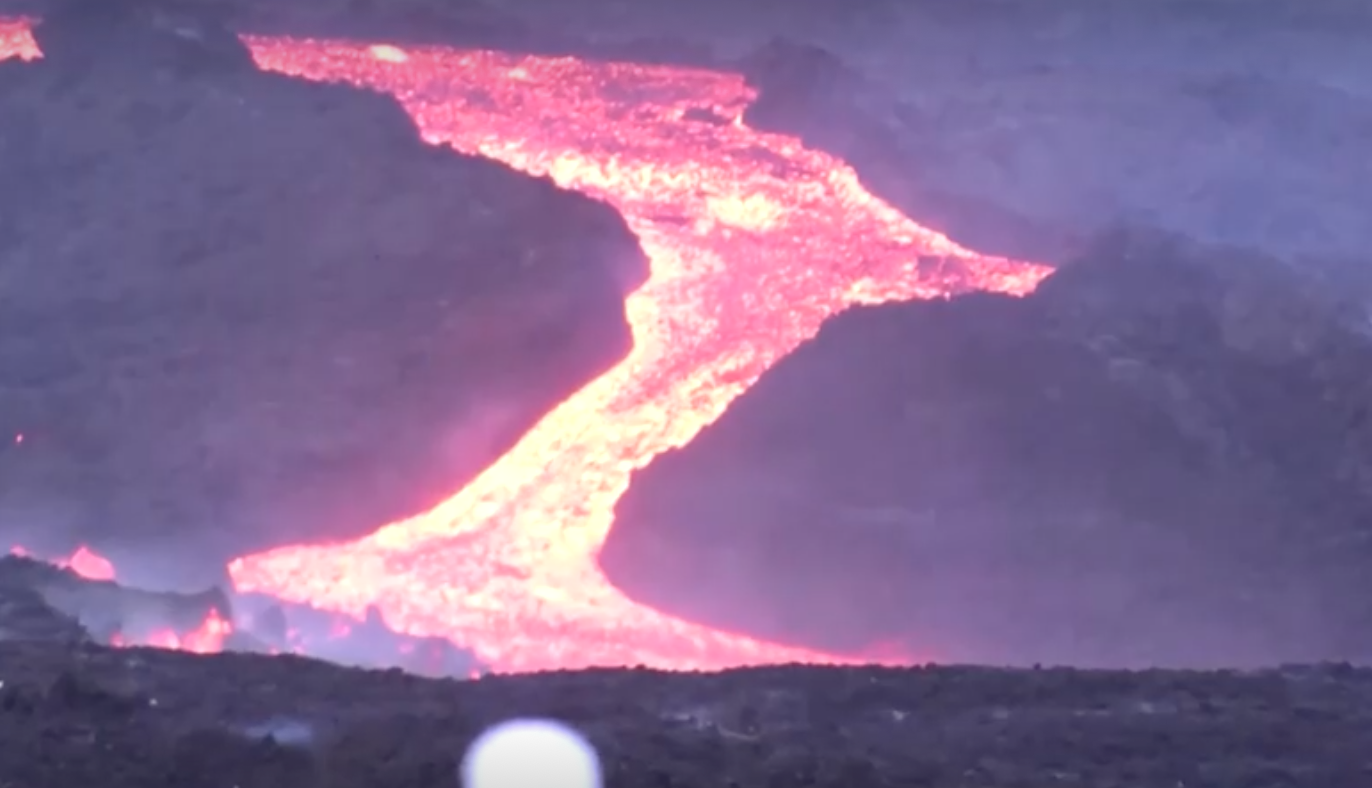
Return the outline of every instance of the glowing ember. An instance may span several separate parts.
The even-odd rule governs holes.
[[[29,22],[22,20],[12,20],[0,19],[0,59],[11,57],[17,57],[27,60],[38,58],[41,54],[29,31]]]
[[[814,334],[823,319],[853,303],[937,296],[971,288],[1026,293],[1048,272],[1039,266],[979,256],[916,224],[863,189],[849,167],[790,138],[748,130],[738,119],[753,95],[738,75],[701,70],[429,48],[408,50],[354,43],[252,39],[249,43],[262,67],[316,79],[344,81],[392,93],[408,108],[428,140],[493,158],[607,201],[623,213],[654,264],[652,278],[626,305],[636,341],[631,357],[555,409],[485,474],[437,508],[348,545],[285,548],[236,560],[229,569],[238,588],[362,617],[367,605],[377,605],[393,628],[410,634],[449,637],[501,671],[637,664],[673,669],[705,669],[788,661],[842,661],[839,657],[765,643],[681,621],[632,602],[606,581],[595,560],[630,474],[662,451],[685,444],[777,359]],[[916,263],[923,256],[957,258],[963,263],[929,274]],[[704,110],[734,121],[722,125],[687,120],[689,110]]]
[[[63,568],[68,568],[81,577],[92,580],[115,580],[115,570],[112,562],[81,544],[69,557],[49,559],[49,562]],[[11,554],[19,556],[27,556],[31,555],[27,549],[21,546],[13,546],[10,550]]]
[[[112,562],[83,546],[79,547],[70,558],[59,565],[68,566],[79,575],[88,579],[99,580],[115,580],[115,572]]]
[[[226,620],[216,610],[211,610],[204,621],[195,629],[186,633],[178,633],[170,629],[158,629],[144,635],[132,637],[124,634],[116,634],[111,641],[111,645],[120,647],[143,646],[186,651],[194,653],[217,653],[223,650],[225,641],[233,632],[233,624]]]

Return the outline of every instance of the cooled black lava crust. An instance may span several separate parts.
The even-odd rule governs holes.
[[[1372,672],[1336,666],[1253,673],[1103,672],[953,668],[907,669],[783,667],[695,675],[613,670],[492,678],[469,682],[426,680],[400,673],[355,671],[304,659],[230,655],[199,657],[171,652],[0,643],[5,683],[0,692],[0,783],[13,786],[136,788],[452,788],[458,756],[483,727],[515,715],[560,718],[581,728],[601,752],[609,788],[755,786],[810,786],[814,788],[1003,788],[1051,785],[1236,788],[1258,786],[1361,788],[1369,783],[1367,753],[1372,751]]]

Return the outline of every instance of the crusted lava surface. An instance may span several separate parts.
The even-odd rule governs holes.
[[[204,19],[77,2],[34,29],[44,59],[0,63],[0,202],[0,535],[45,552],[67,551],[78,539],[97,547],[183,540],[213,567],[247,550],[303,541],[349,538],[432,505],[496,458],[546,410],[624,356],[631,344],[623,297],[647,277],[647,260],[619,214],[607,205],[489,160],[426,144],[408,114],[389,95],[259,71],[239,39]]]
[[[643,670],[599,670],[458,681],[423,679],[396,671],[358,671],[300,658],[231,654],[197,657],[172,652],[29,643],[0,643],[0,736],[0,775],[12,785],[208,788],[233,784],[242,788],[451,788],[462,751],[484,727],[514,715],[562,718],[581,729],[601,753],[607,788],[795,785],[834,788],[1078,785],[1174,788],[1178,785],[1289,785],[1351,788],[1367,784],[1366,754],[1372,745],[1372,672],[1336,667],[1243,673],[1023,671],[954,667],[901,669],[774,667],[705,674],[666,674]]]
[[[929,648],[937,658],[998,663],[1230,665],[1372,657],[1368,485],[1372,472],[1372,342],[1366,326],[1366,277],[1344,267],[1282,261],[1141,232],[1104,237],[1082,260],[1058,270],[1023,300],[987,294],[855,308],[830,319],[813,339],[772,368],[689,446],[660,456],[633,477],[600,560],[610,579],[636,599],[702,622],[816,647],[843,648],[882,642]]]

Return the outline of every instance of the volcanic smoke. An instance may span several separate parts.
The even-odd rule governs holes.
[[[653,263],[651,279],[626,302],[636,346],[627,359],[558,406],[480,477],[429,512],[385,526],[367,538],[345,545],[287,547],[235,559],[228,568],[237,589],[361,617],[374,604],[397,632],[449,638],[500,672],[621,665],[708,670],[763,663],[870,661],[871,654],[843,657],[776,645],[682,621],[631,601],[605,579],[595,560],[631,474],[659,453],[686,443],[775,361],[815,333],[823,319],[855,303],[941,297],[975,288],[1024,295],[1049,272],[1039,265],[981,256],[916,223],[865,190],[850,167],[787,136],[751,131],[740,118],[755,95],[738,74],[697,69],[461,50],[274,38],[246,38],[261,67],[310,79],[344,82],[392,94],[406,107],[429,142],[489,157],[605,201],[621,211]],[[24,25],[0,26],[0,55],[38,55]],[[919,266],[928,257],[954,260],[957,265]],[[725,123],[694,121],[705,111]],[[936,649],[903,658],[931,658]]]

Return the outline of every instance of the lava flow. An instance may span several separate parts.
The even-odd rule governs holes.
[[[705,70],[433,48],[410,49],[341,42],[253,38],[248,41],[261,67],[314,79],[342,81],[391,93],[406,106],[428,141],[487,156],[606,201],[622,212],[652,261],[652,278],[626,303],[636,345],[627,359],[557,407],[484,474],[436,508],[346,545],[283,548],[238,559],[229,568],[237,588],[361,617],[372,604],[398,632],[450,638],[501,672],[634,664],[671,669],[716,669],[758,663],[846,661],[842,658],[758,641],[676,619],[631,601],[606,581],[595,560],[631,473],[665,450],[684,445],[776,360],[815,333],[824,318],[854,303],[943,296],[970,288],[1026,293],[1047,273],[1039,266],[978,255],[917,224],[863,189],[850,167],[791,138],[749,130],[739,118],[754,95],[739,75]],[[952,259],[956,265],[919,266],[925,257]],[[724,122],[690,120],[705,113]]]

